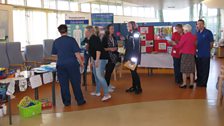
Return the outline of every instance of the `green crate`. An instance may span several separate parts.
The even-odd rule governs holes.
[[[19,105],[18,104],[19,110],[19,112],[22,117],[30,117],[40,114],[42,111],[42,103],[39,101],[31,101],[36,105],[31,106],[26,108]]]

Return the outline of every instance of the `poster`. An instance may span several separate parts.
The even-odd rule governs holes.
[[[166,38],[171,38],[173,29],[172,30],[172,26],[155,26],[154,29],[154,40],[166,40]]]
[[[32,89],[34,89],[41,86],[42,84],[42,80],[40,75],[35,75],[37,76],[32,76],[30,79],[30,84]]]
[[[81,43],[85,37],[84,34],[85,27],[89,24],[89,21],[87,20],[65,20],[65,23],[68,27],[68,35],[75,38],[79,46],[81,45]]]
[[[113,13],[92,13],[91,15],[92,25],[95,26],[101,26],[106,27],[108,25],[113,23],[114,21],[114,17]]]
[[[143,34],[148,34],[149,33],[148,28],[149,27],[140,27],[140,33]]]

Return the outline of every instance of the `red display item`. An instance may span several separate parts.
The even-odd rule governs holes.
[[[153,52],[153,47],[146,47],[146,53],[150,53]]]
[[[155,40],[154,48],[156,52],[162,52],[167,53],[167,50],[168,44],[167,40]]]
[[[152,26],[140,26],[138,29],[141,35],[145,35],[145,40],[153,40],[154,38],[154,27]]]
[[[141,41],[141,46],[146,46],[146,41]]]
[[[42,109],[45,110],[43,109],[48,109],[52,108],[52,104],[49,100],[48,102],[48,99],[43,99],[41,100],[42,104]]]

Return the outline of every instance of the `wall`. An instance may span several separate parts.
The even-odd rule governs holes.
[[[8,33],[5,34],[7,34],[9,38],[8,39],[9,41],[13,41],[13,13],[12,15],[13,7],[11,6],[5,5],[1,5],[0,3],[0,10],[3,11],[7,11],[8,13],[8,18],[7,16],[8,20]],[[0,19],[3,18],[5,17],[0,17]]]
[[[121,16],[115,15],[114,18],[114,23],[122,23],[130,21],[143,22],[158,22],[158,19],[154,19],[142,17],[137,17]],[[91,22],[91,14],[89,13],[79,12],[75,12],[73,13],[68,13],[68,15],[71,15],[77,17],[84,17],[85,19],[89,19],[89,22]]]

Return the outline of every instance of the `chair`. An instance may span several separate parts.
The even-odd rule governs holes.
[[[6,43],[0,43],[0,67],[7,68],[8,70],[9,66],[9,61],[7,55],[6,47]]]
[[[53,56],[52,58],[52,54],[51,54],[54,41],[53,39],[45,39],[43,43],[44,53],[44,60],[47,61],[56,61],[56,60]]]
[[[12,67],[13,68],[20,68],[22,70],[24,69],[25,65],[24,59],[21,52],[21,43],[19,42],[10,42],[6,43],[6,49],[7,55],[9,60],[10,68]]]
[[[44,56],[43,45],[29,45],[25,47],[25,55],[26,61],[34,64],[33,68],[34,67],[36,67],[42,64],[44,64]]]
[[[221,69],[218,81],[218,92],[217,105],[219,106],[223,106],[224,108],[224,97],[223,99],[224,93],[223,85],[224,81],[224,66],[221,66]]]

